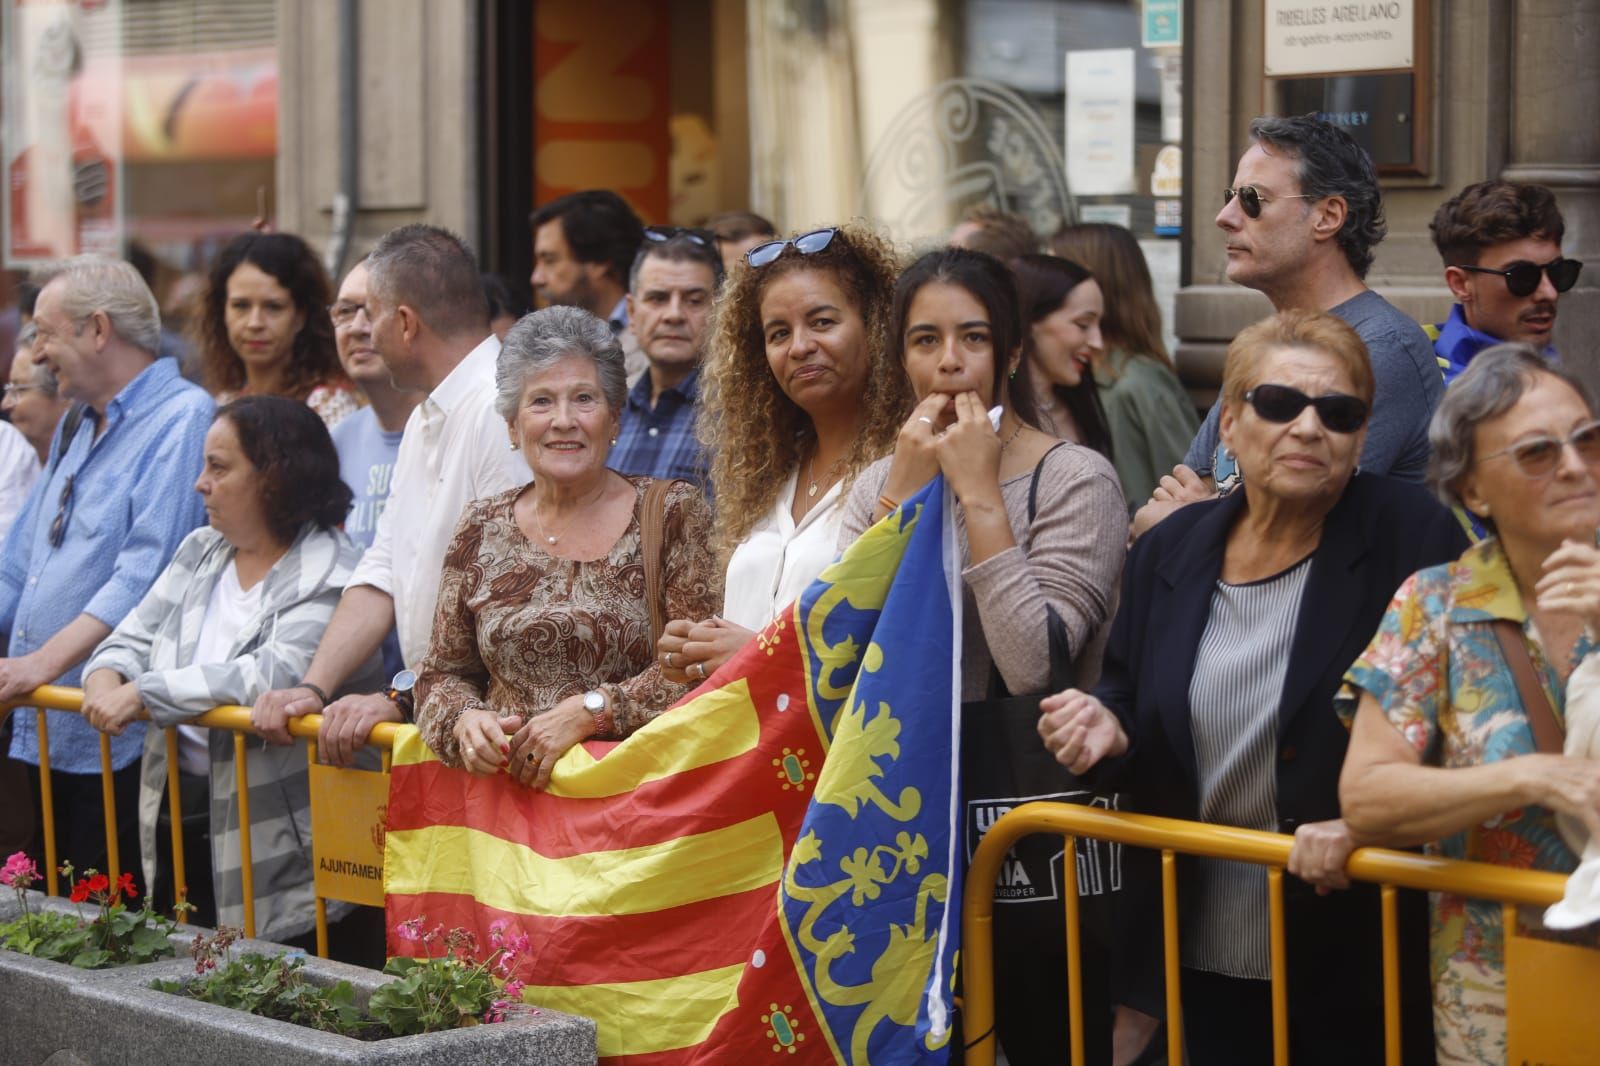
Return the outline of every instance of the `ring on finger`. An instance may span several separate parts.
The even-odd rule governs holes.
[[[666,652],[663,657],[663,663],[669,668],[676,668],[675,655],[673,652]]]
[[[702,680],[707,676],[705,666],[703,662],[697,662],[691,665],[695,672],[694,676]]]
[[[934,426],[934,420],[926,416],[919,416],[918,421],[925,423],[931,426]]]

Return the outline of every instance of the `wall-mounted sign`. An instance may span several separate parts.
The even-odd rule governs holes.
[[[1146,48],[1182,46],[1182,0],[1144,0],[1142,11],[1142,45]]]
[[[1068,181],[1073,195],[1123,195],[1135,192],[1134,169],[1135,126],[1135,49],[1116,49],[1072,51],[1066,53],[1065,150]]]
[[[1367,0],[1363,2],[1314,2],[1310,0],[1265,0],[1265,74],[1269,77],[1409,69],[1415,66],[1416,0]]]
[[[1415,167],[1416,126],[1414,80],[1410,73],[1329,77],[1288,78],[1279,82],[1281,113],[1295,115],[1311,113],[1350,134],[1368,153],[1377,167],[1384,170]]]

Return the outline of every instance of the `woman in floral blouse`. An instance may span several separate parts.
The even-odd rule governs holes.
[[[525,317],[507,333],[497,366],[497,408],[507,421],[511,447],[524,453],[534,476],[531,484],[468,504],[446,555],[430,649],[419,672],[417,721],[429,746],[447,763],[481,775],[507,770],[523,784],[542,789],[560,756],[583,739],[626,737],[681,697],[689,686],[665,679],[654,656],[641,541],[642,504],[651,479],[618,475],[605,467],[627,391],[623,355],[607,324],[579,308],[551,307]],[[721,572],[711,551],[711,515],[702,492],[688,482],[674,482],[665,495],[661,562],[662,618],[705,617],[722,603]]]
[[[1452,563],[1418,572],[1400,588],[1374,640],[1346,676],[1359,695],[1340,790],[1344,818],[1358,836],[1375,843],[1426,844],[1433,854],[1529,869],[1571,872],[1577,861],[1556,830],[1557,813],[1580,819],[1591,834],[1600,833],[1600,762],[1539,753],[1534,724],[1539,711],[1525,708],[1496,631],[1501,620],[1512,623],[1506,639],[1524,641],[1543,693],[1558,722],[1564,717],[1565,681],[1600,632],[1600,426],[1593,401],[1577,379],[1549,366],[1525,345],[1502,345],[1483,351],[1449,389],[1433,419],[1431,481],[1445,502],[1462,504],[1495,533]],[[1504,934],[1500,904],[1439,893],[1432,910],[1435,1027],[1439,1063],[1505,1063]],[[1526,911],[1518,921],[1534,925],[1537,916]]]

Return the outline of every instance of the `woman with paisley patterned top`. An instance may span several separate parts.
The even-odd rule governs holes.
[[[506,335],[497,365],[497,408],[507,421],[511,447],[524,453],[534,476],[531,484],[468,504],[446,555],[430,649],[419,672],[417,721],[425,740],[444,762],[480,775],[506,771],[525,786],[544,788],[557,759],[583,739],[626,737],[676,701],[689,686],[664,678],[654,656],[641,536],[648,478],[623,476],[605,468],[627,391],[622,351],[605,323],[577,307],[551,307],[526,316]],[[710,550],[711,516],[702,492],[688,482],[673,482],[664,498],[661,572],[662,617],[704,617],[721,603],[721,573]]]

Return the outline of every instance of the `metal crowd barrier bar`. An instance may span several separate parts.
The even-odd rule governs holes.
[[[254,734],[247,706],[221,706],[199,716],[188,724],[234,731],[235,777],[239,811],[244,935],[255,936],[254,894],[245,734]],[[59,895],[57,848],[49,754],[47,714],[37,715],[40,762],[41,816],[43,821],[47,892],[52,895]],[[183,845],[177,731],[172,726],[165,730],[169,818],[171,822],[173,883],[178,889],[186,885]],[[109,876],[114,883],[120,873],[110,737],[100,735],[102,788]],[[1,706],[82,713],[83,690],[60,686],[42,686],[31,693]],[[293,737],[307,738],[310,761],[316,763],[316,739],[322,716],[308,715],[288,720],[288,731]],[[389,769],[392,748],[399,726],[393,723],[380,723],[372,728],[367,744],[382,749],[384,771]],[[318,954],[327,956],[326,910],[321,897],[316,898]]]
[[[1032,802],[1017,807],[997,820],[980,841],[969,871],[963,903],[964,1030],[975,1035],[964,1060],[970,1066],[994,1066],[996,1053],[993,942],[994,886],[1004,858],[1018,838],[1035,833],[1061,835],[1065,840],[1064,877],[1072,1066],[1084,1066],[1077,913],[1076,840],[1079,836],[1161,851],[1164,952],[1169,1063],[1183,1062],[1177,912],[1176,857],[1177,853],[1255,863],[1268,869],[1274,1061],[1280,1066],[1288,1063],[1286,960],[1282,878],[1293,840],[1292,836],[1129,813],[1067,803]],[[1562,898],[1567,879],[1564,875],[1437,858],[1376,847],[1354,851],[1346,867],[1350,878],[1381,885],[1386,1063],[1400,1064],[1400,1041],[1397,888],[1443,891],[1504,904],[1507,930],[1515,927],[1514,904],[1547,906]]]

